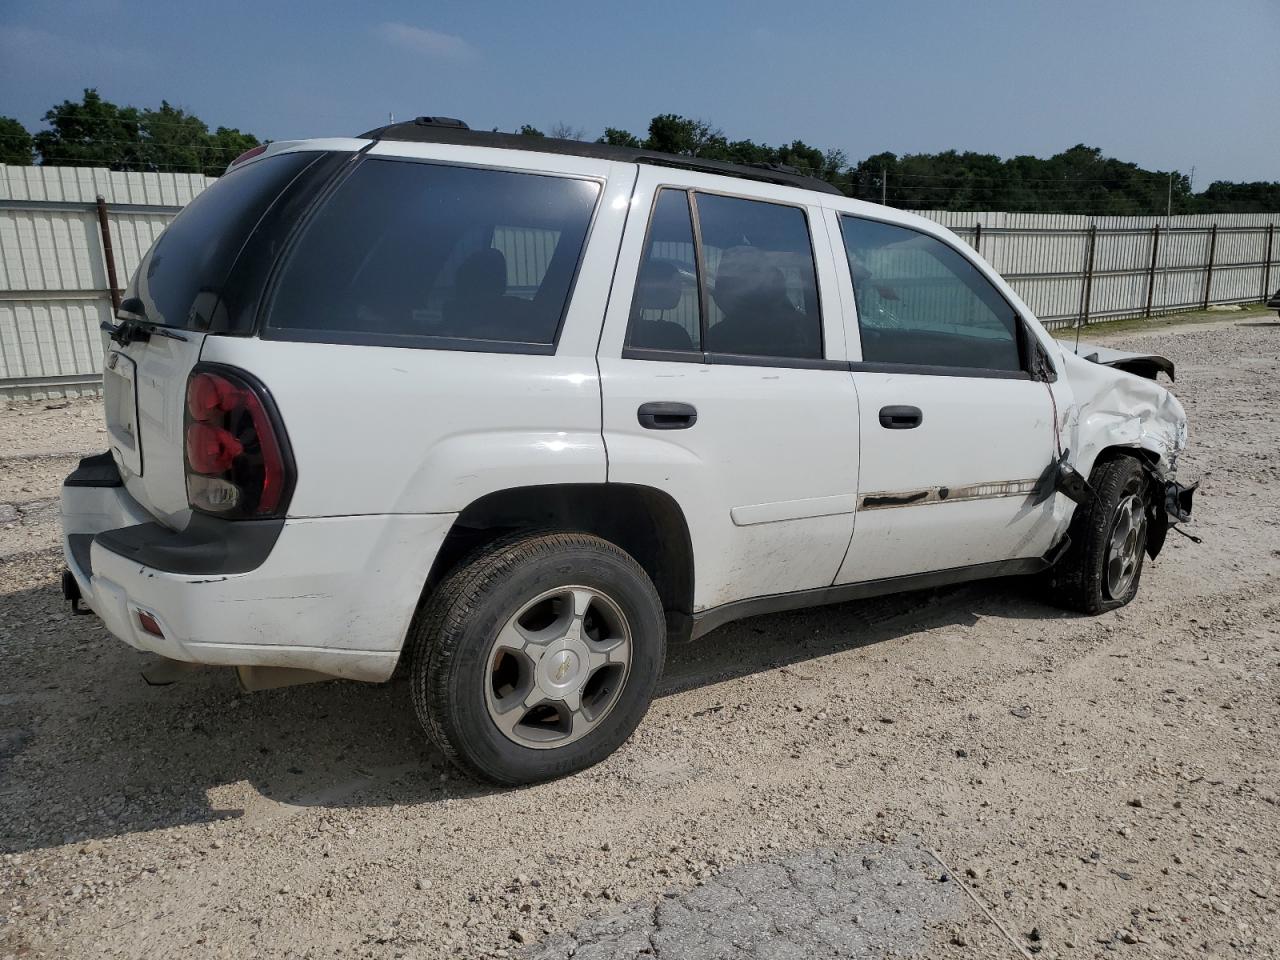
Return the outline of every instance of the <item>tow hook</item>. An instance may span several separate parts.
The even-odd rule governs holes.
[[[61,578],[61,587],[63,595],[69,603],[73,615],[89,615],[94,612],[84,604],[79,586],[72,572],[68,569],[63,571]]]

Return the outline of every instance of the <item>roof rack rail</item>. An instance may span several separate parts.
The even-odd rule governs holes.
[[[373,129],[359,135],[362,139],[444,143],[567,155],[670,167],[765,182],[843,196],[842,191],[831,183],[802,173],[796,169],[782,164],[739,164],[628,147],[555,138],[472,130],[461,120],[439,117],[419,117],[412,121],[398,122]]]

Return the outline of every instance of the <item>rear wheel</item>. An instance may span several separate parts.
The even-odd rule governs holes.
[[[1069,529],[1071,543],[1067,552],[1051,570],[1048,579],[1051,599],[1068,608],[1090,614],[1096,614],[1128,604],[1138,592],[1147,540],[1149,484],[1141,464],[1134,457],[1118,456],[1095,466],[1090,482],[1099,497],[1095,503],[1078,506]]]
[[[446,756],[484,778],[503,784],[527,783],[561,776],[597,763],[628,739],[647,709],[665,658],[665,621],[660,601],[647,575],[631,557],[611,543],[589,535],[565,533],[520,536],[493,544],[466,562],[445,581],[417,617],[412,632],[411,690],[419,720]]]

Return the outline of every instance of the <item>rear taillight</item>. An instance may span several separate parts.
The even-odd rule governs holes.
[[[192,373],[187,384],[184,444],[188,501],[193,509],[230,519],[249,519],[281,516],[285,510],[293,483],[293,467],[283,429],[265,389],[245,373],[220,366],[200,365]]]

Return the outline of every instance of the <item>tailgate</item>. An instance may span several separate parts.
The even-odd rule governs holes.
[[[183,445],[186,384],[191,368],[197,363],[205,334],[182,329],[172,336],[152,335],[149,340],[121,346],[111,342],[104,367],[104,405],[110,448],[129,494],[159,520],[176,529],[185,528],[190,513],[187,501]]]

